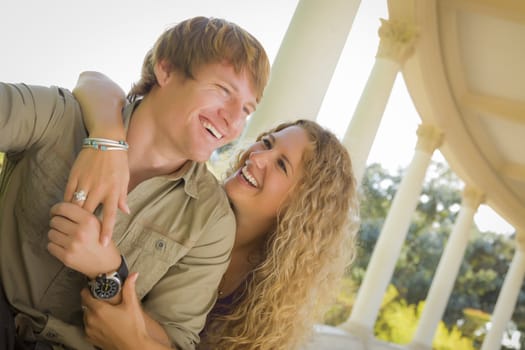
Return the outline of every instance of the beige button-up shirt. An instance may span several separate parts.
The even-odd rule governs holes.
[[[49,342],[58,348],[94,349],[83,337],[80,292],[87,284],[83,275],[66,267],[46,250],[50,207],[61,200],[70,169],[86,134],[79,105],[69,91],[64,89],[0,83],[0,151],[6,153],[6,160],[0,178],[0,267],[1,279],[8,300],[17,313],[16,318],[20,335],[28,340]],[[140,184],[127,196],[132,215],[119,213],[113,238],[128,263],[130,271],[138,271],[137,292],[145,310],[163,325],[173,342],[183,349],[194,349],[207,314],[215,302],[217,286],[228,264],[235,233],[235,219],[224,191],[204,164],[188,163],[183,172],[169,176],[152,178]],[[134,106],[129,105],[123,116],[128,119]]]

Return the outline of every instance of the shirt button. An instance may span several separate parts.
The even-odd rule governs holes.
[[[165,244],[164,240],[158,239],[160,240],[157,240],[155,244],[155,248],[158,250],[163,250],[165,248],[166,242]]]

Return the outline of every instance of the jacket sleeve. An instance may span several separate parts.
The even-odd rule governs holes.
[[[63,117],[66,104],[64,93],[60,88],[53,87],[30,86],[23,84],[8,84],[0,82],[0,151],[8,153],[11,152],[20,152],[28,149],[40,142],[45,142],[45,138],[48,130],[55,128],[55,133],[61,118]]]

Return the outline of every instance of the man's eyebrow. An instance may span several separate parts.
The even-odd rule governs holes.
[[[288,167],[292,173],[293,175],[294,171],[294,168],[288,157],[283,153],[281,153],[281,155],[284,160],[288,165]],[[274,135],[273,134],[269,134],[268,136],[271,140],[272,144],[274,144],[276,143],[276,139]]]

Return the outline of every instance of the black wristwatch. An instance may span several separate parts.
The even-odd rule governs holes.
[[[89,288],[93,296],[98,299],[110,299],[116,296],[120,291],[124,282],[128,275],[128,269],[126,261],[123,255],[121,255],[121,263],[117,271],[98,275],[95,279],[88,281]]]

